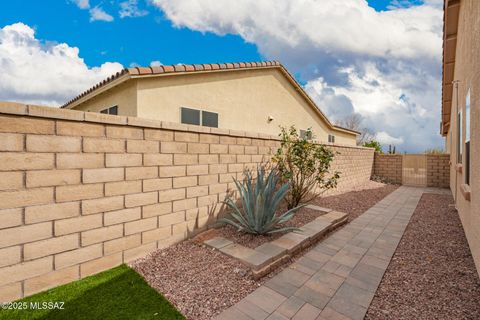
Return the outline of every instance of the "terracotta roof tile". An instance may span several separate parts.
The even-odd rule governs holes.
[[[164,71],[163,66],[152,66],[151,69],[152,69],[152,73],[155,74],[164,73]]]
[[[204,65],[200,64],[195,64],[194,67],[195,71],[203,71],[204,69]]]
[[[175,72],[180,72],[185,71],[185,65],[174,65],[174,68]]]
[[[211,64],[212,70],[216,70],[220,69],[220,65],[218,64]]]
[[[167,66],[163,66],[165,72],[167,73],[171,72],[175,72],[175,70],[174,66],[170,65],[165,65]]]
[[[243,62],[240,62],[239,64],[239,68],[243,68],[247,65]]]
[[[195,69],[194,65],[185,65],[185,71],[195,71]]]
[[[204,69],[207,70],[212,70],[212,66],[209,64],[203,64]]]
[[[152,74],[152,69],[149,67],[137,67],[137,69],[140,75],[141,74]]]
[[[126,71],[128,71],[128,73],[133,74],[139,74],[139,72],[137,68],[130,68]]]
[[[226,63],[226,68],[229,69],[233,69],[234,67],[235,66],[231,63]]]

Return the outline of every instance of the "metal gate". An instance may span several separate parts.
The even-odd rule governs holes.
[[[402,184],[405,185],[416,186],[420,186],[425,187],[427,184],[427,163],[425,154],[404,154],[402,161],[403,165],[402,176]]]

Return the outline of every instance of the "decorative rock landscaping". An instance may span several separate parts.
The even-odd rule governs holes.
[[[322,244],[330,243],[329,239],[350,225],[345,225],[333,232],[329,232],[319,244],[303,249],[260,279],[253,279],[250,267],[218,250],[205,246],[204,241],[219,236],[252,249],[261,250],[261,246],[279,238],[276,234],[269,236],[256,236],[238,233],[235,228],[227,226],[206,231],[195,238],[157,251],[145,258],[136,261],[132,266],[146,279],[149,284],[164,295],[186,318],[194,320],[210,320],[223,311],[239,315],[235,319],[251,319],[241,311],[230,307],[241,301],[244,306],[260,301],[261,294],[267,299],[278,301],[287,299],[278,309],[287,319],[294,316],[305,318],[305,314],[315,309],[300,297],[291,296],[291,292],[296,290],[323,265],[326,256],[314,249],[321,245],[328,254],[335,251],[331,244],[322,246]],[[350,192],[319,198],[312,201],[312,205],[330,208],[334,210],[348,213],[348,223],[360,216],[375,204],[399,187],[370,181],[369,183]],[[288,226],[300,227],[318,218],[322,212],[303,207]],[[344,276],[351,268],[341,265],[334,270],[335,274]],[[248,295],[267,283],[270,290],[263,290],[252,296]],[[333,270],[335,265],[333,261],[327,264],[328,270]],[[265,313],[257,309],[256,319]],[[272,291],[283,292],[277,295]],[[270,318],[275,318],[276,314]]]
[[[265,243],[253,249],[236,243],[223,237],[217,237],[204,241],[204,244],[221,252],[226,255],[237,259],[250,268],[255,279],[261,278],[270,272],[279,265],[302,249],[316,242],[329,231],[346,222],[349,214],[313,205],[307,205],[309,209],[320,211],[325,214],[306,224],[297,231],[290,232],[270,242]]]

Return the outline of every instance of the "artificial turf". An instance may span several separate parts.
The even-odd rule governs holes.
[[[26,302],[29,307],[31,302],[64,302],[62,310],[56,309],[50,310],[46,309],[40,310],[0,310],[0,319],[100,319],[104,320],[111,319],[160,319],[164,320],[175,319],[185,319],[164,297],[148,285],[140,275],[125,265],[115,268],[81,280],[51,289],[17,301],[18,302]]]

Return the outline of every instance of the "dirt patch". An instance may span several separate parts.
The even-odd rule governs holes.
[[[136,261],[130,265],[145,278],[148,283],[162,294],[175,305],[177,309],[189,319],[202,320],[211,319],[224,310],[235,304],[283,269],[287,267],[302,255],[308,248],[288,261],[269,275],[259,280],[253,280],[249,269],[236,260],[202,245],[200,240],[211,238],[217,230],[213,229],[199,235],[195,240],[183,242],[155,252],[145,258]],[[364,187],[365,191],[332,196],[336,197],[344,197],[344,201],[351,202],[349,207],[352,214],[357,214],[359,210],[365,211],[379,200],[378,194],[385,196],[394,190],[387,186],[372,182]],[[365,209],[364,199],[370,199],[369,206]],[[364,201],[358,202],[351,198],[360,197]],[[362,209],[357,209],[354,203],[359,203]],[[330,203],[341,203],[342,201],[331,201]],[[321,200],[333,198],[329,196]],[[331,207],[339,211],[339,207]],[[377,194],[374,198],[371,193]]]
[[[424,194],[416,209],[370,306],[365,319],[480,319],[480,282],[458,214],[449,204],[453,204],[453,198],[449,195]]]

